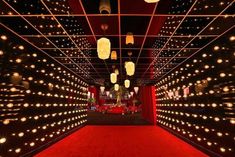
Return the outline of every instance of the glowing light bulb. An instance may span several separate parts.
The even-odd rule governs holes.
[[[2,144],[6,142],[6,138],[2,137],[4,138],[0,138],[0,144]]]

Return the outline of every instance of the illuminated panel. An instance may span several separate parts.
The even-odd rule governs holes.
[[[44,145],[75,130],[87,122],[87,88],[88,84],[59,64],[40,51],[37,50],[12,34],[1,26],[0,37],[0,111],[0,156],[19,156],[35,150]]]
[[[201,51],[170,73],[156,83],[157,118],[157,124],[181,137],[192,144],[199,147],[212,156],[223,156],[230,157],[234,155],[235,141],[235,72],[234,64],[235,56],[234,46],[235,48],[234,29],[233,29],[224,35]]]

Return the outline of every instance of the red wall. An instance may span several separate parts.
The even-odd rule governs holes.
[[[90,86],[89,88],[88,86],[88,90],[91,94],[91,96],[93,92],[94,94],[94,98],[96,99],[96,103],[95,104],[99,103],[99,89],[98,88],[94,86]]]
[[[142,104],[142,114],[143,118],[147,120],[149,122],[154,125],[156,125],[156,108],[155,87],[153,86],[143,86],[141,87],[140,88],[140,97]]]

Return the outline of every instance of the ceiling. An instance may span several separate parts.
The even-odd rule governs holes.
[[[162,0],[158,3],[147,3],[143,0],[111,0],[111,14],[99,14],[99,0],[36,0],[32,1],[24,0],[2,0],[0,3],[1,9],[0,13],[1,27],[5,27],[16,35],[29,42],[43,53],[47,54],[75,73],[81,76],[91,84],[101,84],[106,82],[106,85],[110,85],[109,76],[113,70],[112,65],[119,69],[119,74],[118,78],[120,85],[127,78],[131,79],[132,85],[141,84],[153,84],[196,53],[200,51],[235,25],[235,0],[229,0],[224,1],[216,0]],[[104,35],[100,27],[104,23],[109,25],[109,29],[105,32],[105,36],[110,39],[112,50],[116,50],[118,54],[118,60],[101,60],[97,58],[96,41]],[[136,64],[136,70],[135,75],[131,77],[127,77],[124,67],[124,62],[129,60],[128,51],[132,52],[131,60]],[[135,43],[131,46],[125,45],[125,39],[127,32],[133,32]]]

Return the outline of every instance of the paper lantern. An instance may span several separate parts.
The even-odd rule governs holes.
[[[100,0],[99,10],[101,14],[110,14],[111,12],[110,0]]]
[[[156,3],[160,1],[161,0],[144,0],[145,2],[150,3]]]
[[[138,93],[139,89],[139,87],[134,87],[134,90],[136,94]]]
[[[104,93],[105,87],[104,86],[100,86],[100,89],[101,93]]]
[[[117,91],[119,90],[119,84],[115,84],[114,86],[114,90]]]
[[[118,75],[119,75],[119,70],[117,69],[115,69],[115,74]]]
[[[100,38],[97,42],[97,48],[98,56],[99,58],[104,60],[109,58],[111,49],[111,45],[110,40],[104,37]]]
[[[111,73],[110,76],[111,83],[116,83],[117,81],[117,75],[115,73]]]
[[[110,95],[110,91],[106,91],[106,95],[109,96]]]
[[[135,71],[135,64],[131,61],[127,61],[129,62],[126,62],[125,66],[127,75],[130,76],[134,75]]]
[[[130,86],[130,80],[126,79],[124,82],[125,88],[129,88]]]
[[[111,60],[117,60],[117,52],[116,51],[112,51],[111,54]]]
[[[126,45],[131,44],[133,45],[134,43],[134,38],[133,33],[129,32],[128,32],[126,36]]]

